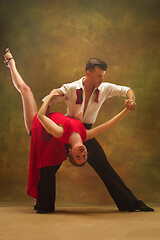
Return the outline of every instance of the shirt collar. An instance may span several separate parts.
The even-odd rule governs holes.
[[[80,88],[84,89],[83,83],[83,79],[85,77],[80,78],[82,79],[79,79],[77,86],[76,84],[76,89],[82,89]]]
[[[76,85],[76,89],[81,89],[81,87],[84,91],[83,80],[85,77],[84,75],[78,82],[77,87]],[[100,90],[100,85],[97,89],[96,86],[93,91],[94,93],[96,90],[96,89]]]

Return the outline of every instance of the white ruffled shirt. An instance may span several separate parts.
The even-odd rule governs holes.
[[[95,88],[91,95],[86,109],[84,114],[83,116],[84,109],[85,97],[85,93],[83,83],[83,76],[82,78],[78,80],[71,83],[65,84],[60,88],[59,87],[59,92],[66,95],[57,101],[65,101],[67,105],[67,113],[66,115],[79,120],[86,124],[94,124],[96,120],[99,111],[101,107],[105,100],[111,97],[117,96],[121,96],[126,97],[127,91],[131,88],[127,87],[118,85],[106,82],[104,82],[98,87],[99,93],[98,98],[98,102],[99,103],[95,102],[96,93],[95,92],[97,88]],[[81,104],[77,104],[76,101],[77,101],[77,97],[76,90],[78,89],[82,89],[82,94],[83,100]],[[44,99],[41,101],[45,101],[45,97]],[[56,100],[54,100],[54,103],[56,103]]]

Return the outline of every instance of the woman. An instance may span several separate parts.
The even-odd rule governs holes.
[[[38,213],[55,212],[55,175],[62,162],[67,158],[65,144],[71,145],[71,149],[69,153],[71,157],[71,162],[79,166],[84,165],[87,159],[87,149],[82,143],[96,136],[117,123],[130,111],[129,108],[126,108],[109,121],[95,128],[88,130],[86,130],[82,123],[79,121],[66,116],[60,113],[54,113],[48,114],[48,108],[50,101],[54,99],[58,101],[61,96],[56,89],[52,90],[38,112],[38,109],[33,95],[31,90],[24,81],[17,70],[16,65],[9,48],[6,48],[4,55],[6,67],[9,67],[13,83],[16,89],[20,92],[23,105],[24,120],[27,132],[31,135],[31,145],[29,169],[28,186],[27,193],[36,199],[38,203],[35,208]]]

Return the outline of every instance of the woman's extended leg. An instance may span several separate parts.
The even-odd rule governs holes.
[[[24,121],[26,128],[27,132],[30,133],[32,125],[32,122],[34,117],[38,112],[37,106],[32,92],[30,88],[26,84],[23,80],[18,71],[16,67],[15,61],[12,57],[12,55],[9,50],[8,47],[5,51],[4,56],[5,60],[8,64],[8,68],[9,67],[12,79],[12,81],[16,89],[20,92],[22,100],[23,106]]]

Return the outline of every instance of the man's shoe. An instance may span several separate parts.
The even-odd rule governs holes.
[[[42,214],[56,212],[53,210],[41,210],[37,209],[36,213],[38,214]]]
[[[149,207],[146,205],[145,205],[143,201],[139,200],[137,200],[135,205],[132,207],[128,209],[119,209],[119,211],[128,212],[134,212],[139,211],[148,212],[152,212],[155,210],[153,208]]]
[[[145,204],[143,201],[138,200],[137,203],[136,210],[142,211],[145,212],[152,212],[155,210],[153,208],[149,207],[146,205]]]
[[[55,207],[48,209],[40,209],[38,208],[36,212],[38,214],[51,213],[55,212]]]

